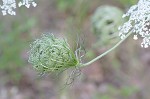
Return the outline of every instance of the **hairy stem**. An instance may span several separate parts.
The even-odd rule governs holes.
[[[91,64],[101,58],[106,55],[110,52],[114,50],[116,48],[124,41],[125,41],[125,39],[129,37],[130,34],[131,36],[132,32],[131,32],[127,34],[125,38],[121,40],[115,45],[111,48],[105,52],[98,56],[92,60],[86,63],[80,65],[80,67],[84,67]]]

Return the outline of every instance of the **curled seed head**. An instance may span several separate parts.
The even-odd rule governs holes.
[[[58,71],[65,70],[71,67],[76,66],[80,63],[79,62],[74,53],[70,48],[68,43],[67,43],[65,39],[60,39],[55,37],[54,35],[50,34],[45,35],[41,35],[43,36],[39,39],[37,39],[30,45],[31,49],[29,53],[29,62],[32,63],[34,67],[38,70],[42,72],[53,72]]]

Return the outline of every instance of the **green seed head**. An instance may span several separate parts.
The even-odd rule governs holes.
[[[65,70],[71,67],[76,66],[80,63],[79,62],[74,53],[70,48],[68,42],[67,44],[66,40],[57,38],[53,35],[51,34],[47,35],[43,35],[40,39],[35,40],[31,45],[31,49],[29,53],[29,62],[33,64],[33,65],[38,71],[45,72],[53,72],[58,71]]]
[[[122,12],[119,8],[111,6],[100,6],[102,7],[98,7],[93,15],[91,19],[92,27],[93,31],[97,38],[97,41],[102,44],[98,44],[101,45],[106,45],[108,43],[112,42],[113,39],[113,42],[115,37],[118,37],[119,33],[118,35],[118,28],[124,21],[122,20],[123,10]]]

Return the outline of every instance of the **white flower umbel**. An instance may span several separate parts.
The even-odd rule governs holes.
[[[3,5],[0,5],[1,10],[2,8],[2,13],[3,15],[7,15],[7,13],[11,15],[16,15],[15,11],[14,10],[16,7],[16,1],[14,0],[1,0],[3,1]]]
[[[29,8],[31,4],[34,8],[35,7],[38,5],[32,0],[23,0],[17,4],[19,5],[17,6],[21,7],[23,5],[27,7],[28,8]]]
[[[2,8],[2,14],[5,15],[9,14],[12,15],[16,15],[15,9],[17,8],[17,3],[18,5],[18,7],[25,6],[28,8],[32,5],[34,7],[38,6],[37,5],[35,1],[34,3],[34,0],[21,0],[20,2],[16,2],[16,0],[2,0],[3,4],[1,5],[0,6],[1,10]]]
[[[137,40],[139,38],[137,37],[142,37],[143,39],[143,40],[141,44],[142,47],[147,48],[150,46],[150,0],[139,0],[139,1],[137,5],[133,5],[128,11],[127,13],[123,15],[123,18],[128,17],[129,17],[129,20],[123,24],[123,25],[119,27],[119,35],[121,38],[122,40],[129,32],[133,32],[134,34],[134,35],[133,39]]]

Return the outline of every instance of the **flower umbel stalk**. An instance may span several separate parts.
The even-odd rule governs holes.
[[[124,38],[120,41],[114,46],[105,52],[98,56],[92,60],[86,63],[80,65],[80,67],[84,67],[91,64],[101,58],[109,53],[119,46],[122,42],[126,40],[132,33],[133,32],[131,32],[127,34],[125,38]]]

